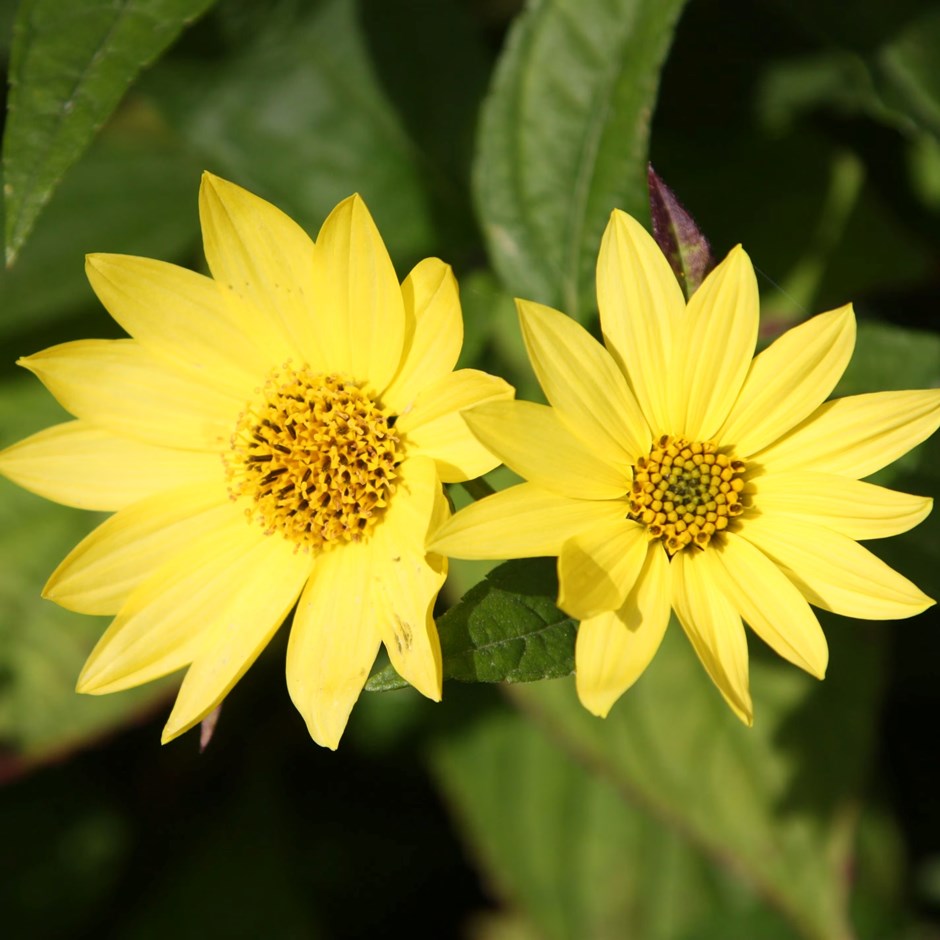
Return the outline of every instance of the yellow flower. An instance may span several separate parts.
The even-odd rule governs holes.
[[[940,391],[897,391],[825,401],[848,364],[854,346],[855,324],[851,306],[821,314],[789,331],[752,360],[758,331],[758,293],[752,265],[739,246],[713,271],[686,305],[675,277],[653,240],[633,218],[615,210],[602,240],[597,269],[598,303],[606,348],[565,315],[532,302],[517,302],[529,357],[551,407],[522,401],[486,404],[465,415],[480,440],[527,481],[472,505],[449,520],[428,544],[454,557],[481,558],[558,555],[559,607],[580,621],[575,654],[577,692],[587,709],[603,717],[652,660],[674,609],[704,667],[736,714],[748,724],[752,718],[744,621],[780,655],[821,679],[829,651],[810,604],[848,616],[872,619],[907,618],[934,602],[855,541],[892,535],[913,527],[929,513],[932,501],[859,481],[927,438],[940,423]]]
[[[282,211],[232,184],[205,173],[198,202],[210,277],[151,259],[99,254],[87,258],[87,275],[101,302],[133,339],[69,342],[21,360],[77,419],[43,431],[0,454],[0,470],[19,484],[60,503],[115,513],[75,548],[50,577],[44,594],[76,612],[118,615],[91,654],[78,681],[79,692],[104,693],[132,687],[188,666],[162,740],[175,738],[210,713],[244,674],[297,601],[287,655],[287,683],[315,741],[335,749],[382,642],[398,672],[426,696],[441,699],[441,657],[431,608],[446,574],[446,559],[425,549],[426,533],[449,514],[441,483],[473,478],[497,463],[468,431],[459,412],[482,401],[511,397],[512,389],[500,380],[473,370],[452,371],[463,341],[457,284],[447,264],[426,258],[399,284],[383,242],[361,197],[351,196],[332,210],[315,243]]]

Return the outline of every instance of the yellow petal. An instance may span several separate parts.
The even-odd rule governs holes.
[[[851,305],[819,315],[787,331],[753,360],[740,394],[723,426],[714,437],[733,446],[738,457],[746,457],[776,440],[805,418],[826,399],[847,367],[855,345],[856,325]]]
[[[435,258],[428,258],[417,264],[401,285],[405,317],[404,350],[400,369],[390,385],[381,394],[383,405],[394,414],[404,414],[410,409],[419,393],[430,384],[442,378],[452,371],[460,353],[463,337],[463,324],[457,283],[450,266]]]
[[[792,471],[763,475],[752,482],[754,506],[764,516],[797,516],[840,533],[853,539],[868,539],[892,536],[908,530],[923,520],[931,512],[932,500],[839,476],[808,471]]]
[[[626,502],[577,499],[559,495],[530,483],[522,483],[471,504],[457,513],[432,535],[428,548],[449,556],[470,559],[503,559],[559,555],[563,544],[569,538],[588,529],[625,519],[628,508]]]
[[[78,681],[78,692],[101,694],[137,686],[188,664],[198,656],[214,624],[242,618],[241,609],[255,603],[250,594],[264,596],[269,586],[254,573],[271,551],[277,554],[283,539],[266,538],[260,529],[233,513],[196,539],[184,544],[129,595],[120,611],[87,660]]]
[[[741,529],[741,536],[749,541],[780,566],[810,603],[836,613],[860,619],[897,619],[911,617],[935,603],[912,583],[853,540],[834,531],[797,518],[776,515],[772,517],[748,518]]]
[[[464,414],[467,423],[481,442],[515,472],[544,489],[577,498],[606,500],[625,496],[630,486],[629,465],[615,466],[606,462],[570,431],[551,407],[526,401],[499,401],[480,406]]]
[[[770,559],[746,540],[729,532],[721,549],[716,551],[706,550],[705,566],[749,626],[779,655],[820,679],[824,678],[828,660],[827,642],[815,615],[802,595]]]
[[[228,499],[223,486],[198,484],[166,492],[126,507],[100,525],[74,548],[51,575],[43,591],[44,596],[69,609],[88,614],[115,614],[133,590],[156,571],[166,561],[205,532],[215,529],[234,513],[243,519],[241,511]]]
[[[678,617],[703,666],[733,711],[745,724],[752,725],[753,711],[749,688],[747,643],[740,615],[719,587],[710,577],[709,561],[701,562],[709,552],[679,552],[672,559],[674,598],[673,603]]]
[[[655,656],[667,628],[671,611],[670,566],[665,553],[657,543],[651,543],[641,572],[621,609],[584,620],[579,624],[575,652],[577,693],[581,702],[592,714],[605,717],[618,698],[632,686]]]
[[[775,443],[753,455],[752,461],[763,466],[768,473],[810,469],[819,472],[841,475],[857,479],[867,476],[887,465],[930,436],[940,424],[940,389],[882,392],[852,396],[827,402],[793,430]]]
[[[364,383],[368,394],[377,395],[388,386],[401,364],[405,332],[405,315],[401,288],[382,238],[365,204],[357,194],[341,202],[326,219],[317,238],[313,267],[313,284],[317,318],[330,368],[350,375],[358,382]]]
[[[693,440],[710,440],[726,419],[740,391],[754,354],[759,322],[759,300],[756,280],[750,260],[742,248],[738,245],[706,278],[690,299],[686,315],[675,337],[673,357],[668,371],[673,422],[668,428]]]
[[[622,517],[602,525],[590,528],[565,541],[559,554],[558,571],[560,588],[557,605],[575,619],[584,620],[605,612],[619,609],[634,586],[646,559],[649,537],[645,528],[630,520]]]
[[[155,444],[184,449],[220,451],[228,443],[244,401],[210,385],[195,381],[152,354],[134,340],[85,340],[58,345],[19,360],[18,364],[32,371],[64,407],[77,417],[118,434]]]
[[[214,384],[242,393],[255,387],[268,370],[296,353],[279,326],[248,305],[230,289],[205,276],[162,261],[122,255],[92,254],[86,258],[86,274],[93,289],[113,318],[146,348],[209,380]]]
[[[19,485],[50,500],[83,509],[115,511],[152,495],[190,483],[218,483],[220,492],[225,493],[224,475],[218,454],[180,450],[157,446],[118,436],[80,421],[73,421],[48,428],[0,452],[0,472]]]
[[[656,243],[637,221],[619,210],[614,210],[602,239],[597,266],[597,291],[602,330],[607,346],[622,368],[649,423],[657,429],[671,429],[668,394],[674,330],[686,315],[684,298],[676,277]]]
[[[313,282],[314,244],[302,228],[275,206],[235,184],[204,172],[199,195],[199,207],[205,254],[213,279],[255,311],[255,317],[276,325],[277,332],[286,336],[293,355],[315,370],[335,368],[322,354],[322,330],[317,327],[326,313],[315,304]],[[267,364],[268,369],[283,364],[283,357]]]
[[[371,599],[371,541],[346,543],[318,556],[311,579],[301,597],[291,631],[287,656],[287,681],[292,700],[304,718],[312,738],[319,744],[334,749],[338,746],[350,713],[367,679],[380,645],[380,634]]]
[[[648,452],[651,441],[650,431],[624,376],[608,351],[574,320],[546,306],[518,299],[517,304],[523,336],[532,365],[549,402],[554,406],[562,420],[575,435],[589,442],[592,449],[613,464],[633,464],[638,456]]]
[[[476,370],[462,369],[445,375],[425,386],[415,400],[411,409],[398,420],[395,431],[402,437],[409,454],[427,456],[436,461],[441,480],[445,482],[459,482],[477,477],[495,468],[500,462],[470,430],[461,412],[485,402],[507,400],[513,398],[513,388],[500,378]]]
[[[446,576],[446,560],[440,554],[425,554],[424,545],[431,523],[447,517],[446,503],[432,460],[420,459],[406,461],[401,468],[401,483],[390,504],[385,517],[372,534],[372,586],[374,610],[381,636],[392,664],[398,673],[424,695],[437,702],[441,699],[442,667],[439,638],[432,614],[435,600]]]
[[[213,711],[250,667],[269,642],[294,605],[312,566],[312,557],[296,549],[289,541],[276,535],[262,538],[250,555],[232,566],[228,594],[217,597],[218,607],[205,625],[203,642],[181,685],[174,707],[162,733],[162,742],[166,743],[191,728]]]

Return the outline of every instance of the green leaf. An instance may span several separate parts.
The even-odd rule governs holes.
[[[491,572],[437,621],[442,650],[444,678],[470,682],[526,682],[569,675],[573,668],[573,649],[575,622],[557,609],[552,599],[557,593],[554,561],[549,558],[506,562]],[[389,664],[372,675],[365,686],[368,691],[384,691],[403,687],[405,683]]]
[[[9,753],[2,771],[9,775],[22,763],[45,759],[124,723],[166,697],[171,686],[165,681],[114,695],[97,696],[77,695],[73,689],[83,662],[106,627],[108,620],[69,612],[40,597],[41,587],[61,559],[102,517],[48,502],[0,478],[0,593],[0,744]],[[51,425],[68,417],[36,380],[25,375],[0,383],[0,446],[6,446],[40,427]]]
[[[475,174],[475,197],[493,263],[512,294],[559,307],[583,322],[595,307],[593,275],[601,234],[612,209],[619,207],[641,218],[648,216],[645,185],[649,126],[662,63],[684,0],[614,0],[604,3],[575,0],[546,0],[531,5],[515,22],[482,115]]]
[[[27,339],[27,345],[18,345],[10,351],[23,354],[36,351],[29,343],[49,344],[48,325],[85,309],[95,311],[93,335],[112,334],[117,328],[97,301],[84,274],[83,256],[89,251],[109,251],[178,260],[193,250],[199,239],[197,196],[201,168],[145,106],[136,100],[123,108],[120,121],[113,122],[93,143],[69,173],[47,207],[13,268],[0,271],[0,335],[43,333]],[[61,340],[79,338],[73,334],[57,336]]]
[[[846,908],[856,804],[871,748],[882,649],[878,627],[842,621],[825,624],[832,651],[830,676],[822,684],[752,643],[751,675],[756,714],[754,728],[747,728],[730,712],[675,622],[648,671],[602,721],[578,704],[571,680],[510,686],[506,691],[533,723],[524,731],[474,727],[436,745],[445,788],[488,870],[551,938],[643,936],[681,938],[797,936],[830,940],[850,937]],[[545,734],[563,756],[548,759]],[[625,805],[618,816],[611,789]],[[581,774],[565,767],[565,761],[580,764]],[[777,914],[765,921],[760,905]],[[782,932],[778,917],[790,924]]]
[[[479,865],[502,898],[529,918],[533,935],[554,940],[619,940],[628,936],[650,940],[760,937],[765,940],[793,934],[773,932],[776,924],[719,869],[713,869],[679,832],[665,827],[625,799],[613,781],[575,760],[549,734],[517,712],[493,708],[437,740],[431,750],[432,766]],[[716,916],[732,906],[737,908],[735,921]],[[751,933],[742,932],[745,920]]]
[[[402,42],[397,55],[410,64],[391,81],[382,77],[372,50],[375,9],[368,14],[346,0],[327,0],[313,4],[282,4],[258,13],[258,25],[242,48],[222,60],[164,61],[146,86],[171,123],[203,158],[207,167],[275,203],[315,236],[326,215],[346,196],[359,191],[371,210],[402,275],[419,257],[440,253],[449,261],[455,260],[442,250],[438,234],[445,231],[448,244],[474,238],[467,196],[447,155],[431,151],[416,139],[391,95],[407,93],[395,83],[414,80],[409,73],[428,58],[413,46],[419,33],[406,30],[395,34]],[[468,59],[447,40],[436,57],[451,56],[450,69],[429,65],[421,81],[451,87],[461,80],[458,67]],[[441,118],[427,116],[423,126],[452,127]],[[470,123],[473,113],[464,105],[456,109]],[[481,81],[474,71],[468,78],[470,86]]]
[[[59,0],[22,0],[16,16],[9,79],[11,91],[3,144],[6,255],[8,265],[12,263],[59,180],[84,150],[99,127],[107,119],[140,69],[156,59],[190,21],[206,10],[214,0],[83,0],[79,3],[63,3]]]

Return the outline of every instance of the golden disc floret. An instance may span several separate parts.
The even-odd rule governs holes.
[[[278,532],[305,549],[321,550],[340,542],[359,541],[380,518],[395,490],[396,468],[400,462],[399,441],[391,425],[392,421],[357,384],[337,374],[319,374],[287,365],[271,373],[257,400],[240,415],[225,460],[231,498],[250,500],[245,515],[258,521],[269,535]]]
[[[640,458],[633,469],[633,482],[629,496],[629,517],[646,526],[651,536],[661,540],[670,556],[689,546],[704,549],[715,535],[728,527],[730,521],[744,511],[741,500],[746,467],[744,462],[719,450],[713,442],[691,442],[683,438],[664,435],[654,443],[648,456]]]

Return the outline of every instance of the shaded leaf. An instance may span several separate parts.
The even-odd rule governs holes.
[[[733,871],[743,884],[785,917],[800,937],[834,940],[851,937],[846,908],[847,878],[851,869],[854,808],[870,755],[882,652],[878,626],[827,619],[826,628],[832,650],[830,674],[822,684],[752,644],[751,672],[756,722],[751,730],[736,719],[712,685],[678,626],[673,622],[653,665],[604,720],[597,720],[578,704],[571,681],[512,686],[510,695],[563,749],[597,774],[613,782],[622,796],[709,858]],[[547,827],[563,826],[568,807],[560,807],[543,818]]]
[[[442,650],[444,678],[470,682],[528,682],[567,675],[572,672],[575,622],[557,609],[552,599],[558,594],[554,559],[529,559],[508,562],[493,570],[437,621]],[[366,685],[368,691],[384,691],[403,687],[405,683],[389,664],[372,675]]]
[[[530,6],[514,23],[483,112],[475,168],[475,196],[492,262],[512,294],[561,308],[582,321],[595,309],[593,272],[600,238],[611,210],[617,207],[642,218],[647,215],[645,179],[649,125],[661,68],[683,0],[624,0],[586,4],[573,0],[547,0]]]
[[[6,255],[8,266],[13,261],[62,175],[81,154],[99,127],[107,119],[140,69],[156,59],[190,21],[206,10],[214,0],[84,0],[80,3],[64,4],[58,0],[23,0],[16,14],[9,80],[11,88],[3,143]]]

